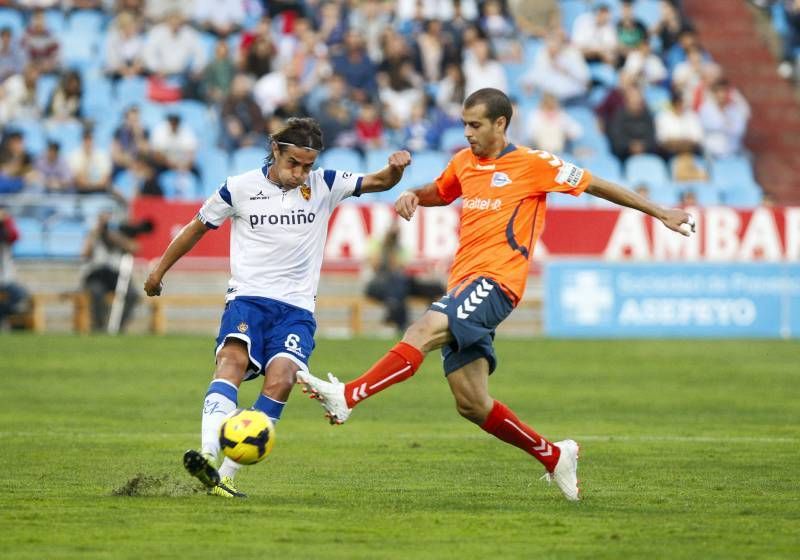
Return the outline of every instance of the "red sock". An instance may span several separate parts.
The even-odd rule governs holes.
[[[548,472],[553,472],[560,456],[560,449],[544,438],[518,419],[516,415],[502,403],[495,399],[493,407],[481,428],[501,440],[517,447],[532,455],[545,466]]]
[[[381,391],[394,384],[405,380],[412,376],[422,363],[424,356],[418,349],[404,342],[399,342],[366,372],[356,379],[345,384],[345,397],[348,407],[352,408],[357,403]]]

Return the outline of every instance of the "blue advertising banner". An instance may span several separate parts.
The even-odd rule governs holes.
[[[610,263],[593,261],[573,261],[569,262],[550,262],[545,267],[544,330],[547,335],[561,337],[755,337],[778,338],[800,337],[800,265],[775,263],[739,264]]]

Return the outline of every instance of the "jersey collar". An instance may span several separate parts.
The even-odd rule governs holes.
[[[478,162],[482,162],[495,161],[512,152],[516,150],[517,148],[513,143],[509,143],[498,155],[497,157],[492,159],[484,158],[476,158]]]

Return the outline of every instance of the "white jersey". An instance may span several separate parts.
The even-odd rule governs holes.
[[[359,196],[363,175],[349,172],[315,169],[310,174],[305,185],[286,191],[266,178],[268,166],[229,178],[203,205],[197,218],[209,228],[217,229],[229,216],[232,220],[230,247],[230,260],[231,276],[226,301],[241,296],[255,296],[275,299],[313,312],[327,233],[329,219],[335,206],[349,195]]]

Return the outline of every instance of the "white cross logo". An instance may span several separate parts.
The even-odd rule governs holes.
[[[608,314],[613,310],[614,298],[610,274],[592,270],[580,270],[567,275],[561,289],[561,304],[566,312],[566,320],[571,323],[590,326],[599,324],[608,319]]]

